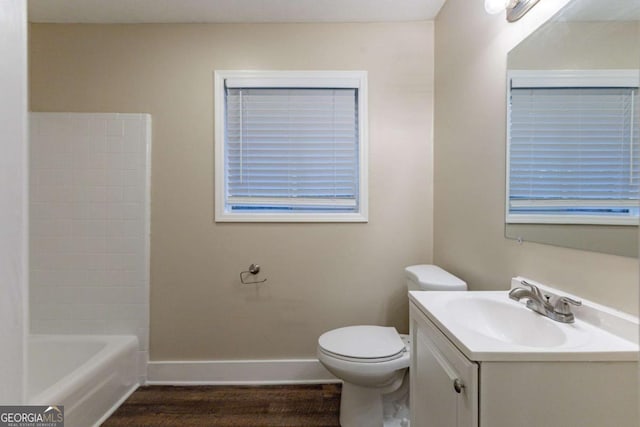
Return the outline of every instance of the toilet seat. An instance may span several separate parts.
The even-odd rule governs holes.
[[[344,356],[334,353],[328,351],[320,347],[321,352],[326,355],[333,358],[349,362],[368,363],[377,363],[390,361],[398,359],[402,357],[407,351],[404,349],[397,353],[391,356],[383,358],[359,358]]]
[[[340,328],[327,332],[321,336],[318,341],[320,351],[328,356],[351,362],[370,363],[377,363],[395,360],[403,356],[406,351],[406,346],[395,328],[365,325]]]

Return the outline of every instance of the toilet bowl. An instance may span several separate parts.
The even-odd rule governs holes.
[[[318,340],[318,359],[332,374],[343,380],[340,413],[340,422],[342,427],[358,426],[363,427],[383,426],[384,414],[384,396],[398,390],[403,384],[410,360],[409,356],[410,352],[408,336],[398,334],[396,328],[364,325],[340,328],[325,333]]]
[[[342,427],[405,427],[409,425],[409,388],[408,369],[410,362],[410,347],[409,336],[399,334],[395,328],[370,325],[360,325],[340,328],[329,331],[321,335],[318,340],[317,353],[318,359],[327,370],[343,381],[340,411],[340,423]],[[408,290],[452,290],[461,291],[467,289],[466,283],[435,265],[416,265],[405,268]]]

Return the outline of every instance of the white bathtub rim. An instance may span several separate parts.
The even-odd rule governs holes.
[[[86,378],[91,378],[100,368],[103,364],[108,363],[116,359],[121,351],[125,351],[130,349],[137,350],[138,346],[138,338],[134,335],[56,335],[32,334],[28,339],[41,340],[60,340],[68,342],[76,342],[97,341],[104,342],[113,351],[106,351],[102,349],[81,364],[78,368],[73,370],[72,374],[64,377],[34,396],[28,396],[28,404],[52,405],[61,404],[58,400],[58,396],[61,394],[60,390],[64,390],[66,393],[77,388]],[[55,403],[52,399],[56,399]]]
[[[135,383],[106,413],[91,427],[100,427],[125,401],[140,387],[140,383]]]

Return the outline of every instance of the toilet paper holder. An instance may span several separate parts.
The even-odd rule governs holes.
[[[257,284],[266,282],[267,280],[266,278],[262,280],[244,281],[248,274],[250,274],[254,276],[258,274],[260,271],[260,265],[253,263],[252,263],[246,271],[242,271],[240,274],[240,280],[242,284]]]

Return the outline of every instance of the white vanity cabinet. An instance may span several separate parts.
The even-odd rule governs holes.
[[[411,427],[575,427],[638,427],[640,423],[637,407],[639,400],[637,355],[625,351],[622,357],[592,353],[587,360],[579,355],[565,356],[560,360],[545,360],[546,356],[539,352],[524,356],[520,353],[474,352],[459,341],[460,334],[451,339],[445,334],[454,333],[428,318],[421,303],[428,305],[432,316],[435,307],[446,312],[446,302],[437,300],[443,298],[425,293],[423,297],[413,298],[410,304],[411,353],[410,377]]]
[[[410,378],[411,426],[426,427],[478,427],[478,365],[470,361],[430,322],[411,303],[411,328],[412,332]]]

